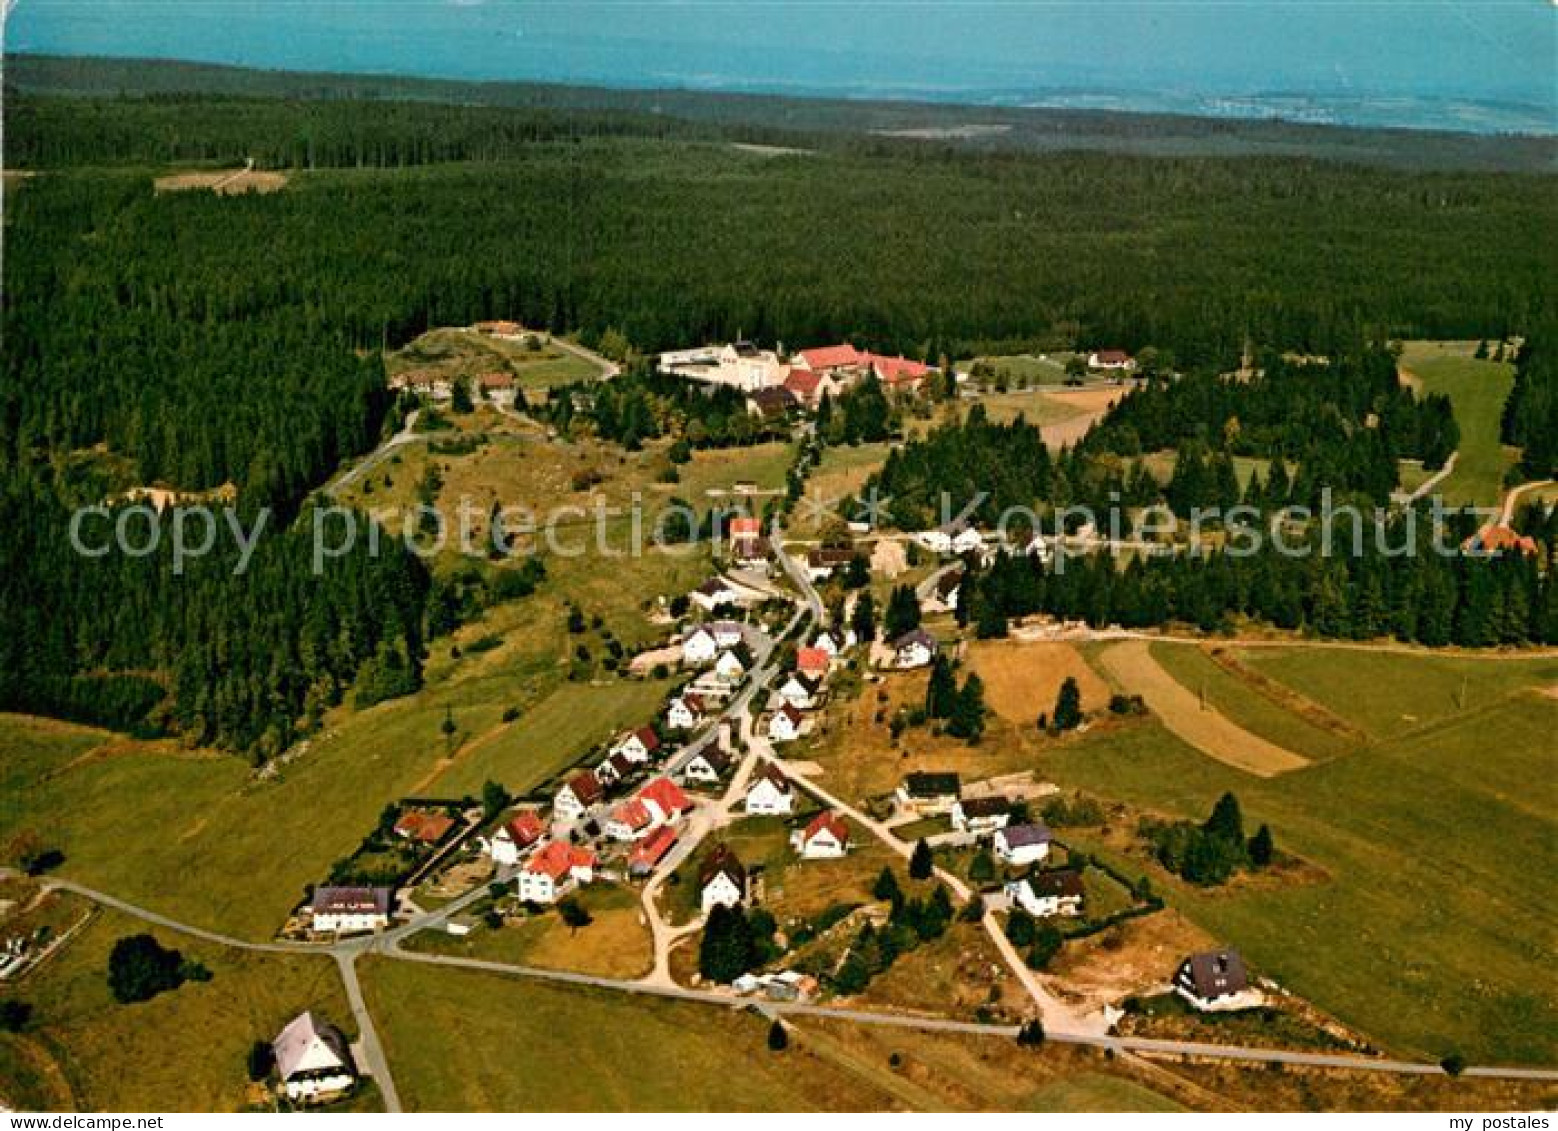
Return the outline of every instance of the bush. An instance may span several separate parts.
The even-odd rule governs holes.
[[[0,1002],[0,1032],[15,1033],[22,1031],[31,1019],[33,1008],[30,1004],[11,999]]]
[[[1448,1076],[1457,1077],[1463,1073],[1467,1065],[1465,1057],[1458,1052],[1453,1052],[1442,1059],[1440,1063],[1443,1070]]]
[[[1064,938],[1058,929],[1048,924],[1042,924],[1036,930],[1033,943],[1025,957],[1026,964],[1033,970],[1044,970],[1063,947]]]
[[[1045,1030],[1041,1021],[1037,1019],[1028,1020],[1020,1027],[1016,1039],[1018,1045],[1027,1048],[1033,1048],[1041,1046],[1046,1038]]]
[[[250,1080],[256,1082],[264,1081],[268,1078],[274,1066],[274,1052],[270,1042],[263,1040],[255,1040],[250,1048],[247,1057],[247,1073]]]
[[[162,947],[152,935],[143,933],[120,938],[115,944],[110,954],[108,976],[110,989],[117,1001],[124,1004],[146,1001],[163,992],[178,989],[186,976],[186,965],[180,952]]]
[[[788,1047],[789,1041],[787,1032],[781,1020],[775,1019],[771,1024],[768,1032],[767,1045],[771,1051],[782,1051]]]

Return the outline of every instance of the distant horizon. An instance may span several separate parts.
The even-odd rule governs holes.
[[[278,7],[250,0],[106,0],[90,6],[65,0],[18,0],[4,28],[7,53],[174,61],[265,70],[457,81],[568,84],[609,88],[933,103],[1007,109],[1079,109],[1491,134],[1558,135],[1553,59],[1558,43],[1558,9],[1536,0],[1457,4],[1175,3],[1117,0],[1087,6],[1068,0],[1030,4],[947,4],[893,0],[859,4],[578,3],[519,3],[515,0],[356,0]]]

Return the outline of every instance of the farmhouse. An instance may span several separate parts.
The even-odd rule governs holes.
[[[829,630],[825,630],[817,635],[813,648],[825,652],[830,659],[839,657],[854,641],[852,631],[845,633]],[[808,651],[802,648],[801,653]]]
[[[350,1090],[355,1083],[356,1072],[346,1039],[336,1028],[315,1018],[311,1012],[305,1011],[289,1022],[272,1042],[272,1050],[278,1076],[289,1100],[305,1103],[324,1101]]]
[[[988,834],[1004,828],[1010,821],[1010,801],[1004,796],[995,795],[986,797],[960,799],[953,806],[951,812],[951,823],[956,831],[980,835]]]
[[[771,547],[769,539],[759,536],[738,540],[732,545],[731,556],[734,563],[738,568],[767,574]]]
[[[957,773],[931,772],[912,772],[907,774],[896,792],[896,800],[902,809],[926,815],[948,813],[959,800],[960,792],[960,779]]]
[[[806,372],[817,374],[858,376],[869,363],[870,354],[857,350],[852,344],[846,343],[841,345],[809,348],[801,351],[791,359],[792,372],[797,369]]]
[[[847,381],[842,379],[835,370],[814,371],[797,365],[793,363],[783,386],[804,408],[816,409],[824,397],[835,398],[847,387]]]
[[[744,800],[744,807],[747,814],[762,815],[789,815],[793,810],[795,799],[794,788],[786,776],[773,763],[767,763],[749,787]]]
[[[1027,878],[1006,884],[1005,891],[1012,901],[1033,916],[1043,918],[1057,915],[1074,916],[1080,913],[1084,892],[1081,873],[1068,869],[1034,873]]]
[[[842,857],[846,852],[849,842],[849,829],[842,817],[831,811],[824,811],[812,819],[803,830],[799,830],[792,835],[792,845],[804,859],[821,859]]]
[[[660,748],[660,740],[651,727],[642,727],[621,738],[612,749],[612,753],[624,755],[629,761],[639,764],[647,763],[654,752]]]
[[[759,537],[761,533],[761,520],[757,517],[738,515],[731,519],[729,531],[729,538],[732,548],[744,541]]]
[[[315,889],[311,902],[312,917],[311,926],[315,932],[336,933],[366,932],[383,928],[390,923],[392,892],[388,887],[361,887],[323,886]]]
[[[554,840],[532,856],[519,873],[516,884],[518,896],[522,901],[541,904],[551,904],[579,884],[589,884],[593,879],[593,872],[596,861],[595,854],[590,850]]]
[[[1049,855],[1052,838],[1050,830],[1041,823],[1030,823],[1002,828],[995,833],[994,842],[995,853],[1000,860],[1008,865],[1019,866],[1035,863],[1046,859]]]
[[[1128,352],[1117,349],[1105,349],[1092,352],[1088,358],[1088,365],[1091,369],[1111,371],[1133,371],[1136,367],[1136,363]]]
[[[786,702],[770,718],[768,728],[768,738],[774,742],[790,742],[800,737],[806,717],[795,707]]]
[[[410,810],[399,817],[394,826],[393,831],[397,836],[427,845],[434,845],[441,841],[455,826],[456,821],[444,814],[417,810]]]
[[[487,852],[497,865],[506,867],[517,864],[522,854],[540,840],[544,832],[542,823],[534,812],[524,811],[515,815],[503,824],[490,839]]]
[[[734,906],[742,902],[746,895],[746,872],[739,860],[727,846],[721,845],[702,863],[698,875],[702,911],[707,915],[715,905]]]
[[[719,782],[731,765],[731,758],[723,749],[711,744],[693,756],[684,766],[683,775],[688,780],[702,784],[713,785]]]
[[[931,369],[926,364],[899,356],[889,357],[881,355],[869,354],[872,372],[879,381],[890,390],[907,392],[917,390]]]
[[[744,628],[741,622],[730,620],[715,620],[706,626],[713,635],[716,642],[720,648],[731,648],[742,644],[745,638]]]
[[[703,624],[692,630],[682,641],[682,663],[694,666],[700,666],[712,662],[718,653],[719,646],[713,633]]]
[[[700,725],[704,718],[705,708],[703,700],[696,693],[687,693],[672,700],[668,707],[666,717],[668,726],[680,730],[690,730]]]
[[[647,875],[654,869],[676,843],[677,832],[669,826],[662,826],[635,844],[629,855],[629,874],[636,877]]]
[[[893,641],[894,659],[895,666],[903,671],[926,666],[932,662],[936,655],[939,647],[936,639],[923,629],[915,629],[902,635]]]
[[[576,821],[583,817],[590,809],[601,801],[604,791],[600,779],[592,771],[582,771],[569,779],[555,796],[553,807],[555,815],[566,821]]]
[[[638,798],[647,809],[655,822],[659,824],[668,824],[678,820],[693,808],[693,804],[686,794],[667,777],[659,777],[649,782],[639,791]]]
[[[1224,1011],[1248,1008],[1261,1003],[1262,995],[1250,987],[1247,970],[1241,956],[1233,950],[1221,950],[1190,955],[1180,965],[1174,979],[1174,990],[1195,1008],[1204,1011]]]

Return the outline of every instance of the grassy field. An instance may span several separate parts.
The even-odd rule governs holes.
[[[1450,504],[1495,505],[1502,496],[1504,472],[1515,462],[1516,450],[1500,444],[1499,419],[1513,381],[1513,365],[1477,359],[1472,356],[1476,343],[1406,342],[1400,361],[1401,369],[1418,383],[1423,392],[1448,394],[1462,436],[1455,470],[1438,488]]]
[[[1453,717],[1494,707],[1507,696],[1524,688],[1558,685],[1558,659],[1481,659],[1439,655],[1409,655],[1351,649],[1307,648],[1253,648],[1235,651],[1240,662],[1316,701],[1376,739],[1392,738]]]
[[[754,1015],[653,998],[551,986],[486,974],[374,959],[362,964],[362,979],[405,1105],[410,1110],[649,1111],[877,1109],[890,1102],[884,1091],[796,1047],[776,1056],[764,1048],[768,1023]]]
[[[1038,1089],[1027,1097],[1027,1110],[1037,1112],[1073,1113],[1080,1112],[1112,1113],[1119,1112],[1145,1112],[1150,1113],[1183,1112],[1185,1108],[1169,1099],[1131,1080],[1095,1073],[1084,1073],[1074,1077],[1053,1082]]]
[[[1257,688],[1220,665],[1199,646],[1159,642],[1151,645],[1151,655],[1171,676],[1213,709],[1249,732],[1313,761],[1333,757],[1354,747],[1356,743],[1345,736],[1323,728],[1262,694]]]
[[[1310,876],[1300,881],[1241,882],[1219,891],[1191,890],[1138,857],[1129,866],[1153,871],[1155,885],[1194,920],[1243,951],[1258,969],[1399,1052],[1438,1057],[1456,1049],[1481,1062],[1551,1063],[1558,1054],[1558,1004],[1552,992],[1549,961],[1554,935],[1549,909],[1558,893],[1558,842],[1552,816],[1557,799],[1551,737],[1558,725],[1558,701],[1528,691],[1276,778],[1258,779],[1214,762],[1153,724],[1083,738],[1046,758],[1046,768],[1059,783],[1163,813],[1202,819],[1223,790],[1237,792],[1249,827],[1269,821],[1280,849],[1307,861]],[[1345,716],[1365,691],[1423,692],[1424,667],[1460,662],[1350,653],[1305,653],[1303,663],[1324,669],[1346,695],[1332,698],[1306,687],[1323,705]],[[1502,672],[1506,691],[1523,677],[1502,664],[1484,665]],[[1080,847],[1102,848],[1078,832]]]
[[[553,344],[545,333],[533,336],[534,348],[527,348],[524,340],[511,341],[460,328],[441,328],[430,331],[385,357],[386,369],[391,377],[407,371],[432,372],[451,379],[460,376],[471,378],[490,372],[505,372],[513,376],[521,389],[529,390],[579,382],[599,376],[599,366]]]
[[[210,982],[188,984],[143,1003],[123,1007],[113,1000],[106,983],[107,956],[117,938],[146,930],[142,923],[106,911],[43,967],[23,981],[16,995],[34,1006],[33,1024],[21,1035],[0,1035],[0,1098],[22,1109],[138,1111],[234,1111],[247,1104],[246,1053],[255,1039],[270,1039],[297,1013],[310,1008],[352,1036],[352,1019],[334,964],[325,958],[245,954],[162,931],[152,931],[163,943],[204,964],[214,976]]]

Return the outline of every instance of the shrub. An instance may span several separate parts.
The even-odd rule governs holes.
[[[1041,1021],[1037,1019],[1028,1020],[1020,1027],[1016,1039],[1018,1045],[1027,1048],[1034,1048],[1042,1045],[1046,1038],[1045,1030]]]
[[[788,1034],[781,1020],[775,1019],[770,1026],[767,1038],[767,1045],[770,1050],[776,1052],[785,1050],[789,1043]]]
[[[160,993],[178,988],[186,977],[185,962],[179,951],[162,947],[152,935],[144,933],[120,938],[110,953],[108,976],[110,990],[117,1001],[124,1004],[146,1001]]]
[[[271,1044],[264,1040],[254,1040],[247,1054],[247,1073],[250,1080],[256,1082],[265,1081],[269,1076],[274,1066],[274,1053]]]

